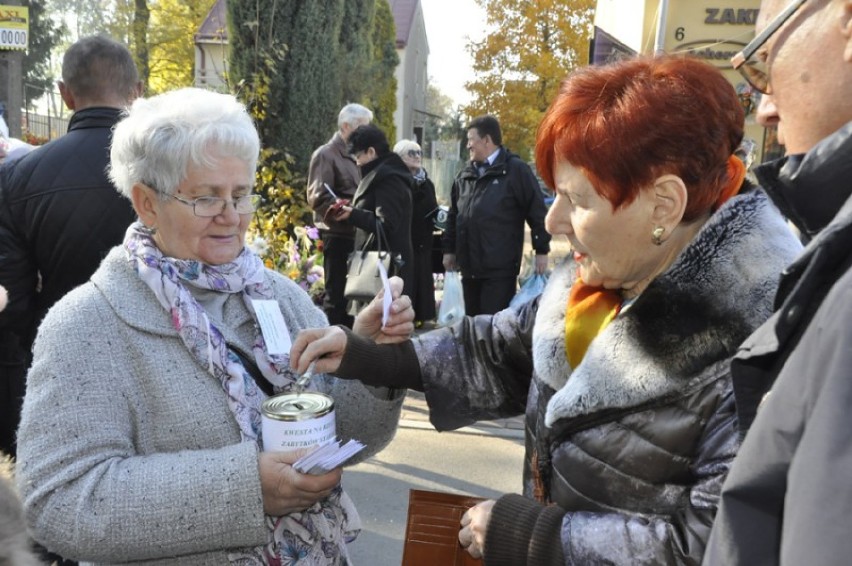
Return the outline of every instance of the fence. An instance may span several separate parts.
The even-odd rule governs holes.
[[[437,199],[440,204],[449,206],[452,186],[454,179],[457,174],[466,164],[460,160],[423,158],[422,162],[424,168],[435,186]]]
[[[65,107],[59,93],[55,91],[46,91],[37,104],[30,93],[35,89],[29,85],[24,85],[24,93],[25,107],[22,111],[22,119],[21,130],[31,135],[38,141],[44,142],[58,138],[67,133],[69,120],[72,112]],[[34,105],[38,110],[31,110]]]
[[[27,110],[23,117],[22,131],[27,132],[39,140],[53,140],[67,133],[69,119],[48,114],[38,114]]]

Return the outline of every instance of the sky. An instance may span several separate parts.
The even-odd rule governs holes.
[[[428,72],[431,83],[439,88],[442,93],[450,97],[456,105],[470,103],[470,96],[464,87],[464,83],[472,78],[472,59],[465,49],[469,39],[479,40],[483,37],[485,28],[485,11],[477,5],[474,0],[421,0],[430,52],[428,63]]]

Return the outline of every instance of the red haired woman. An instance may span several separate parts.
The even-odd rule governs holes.
[[[668,56],[631,60],[578,70],[565,81],[538,129],[536,153],[537,169],[557,195],[545,221],[549,233],[569,239],[574,254],[553,272],[542,297],[522,307],[459,322],[392,347],[376,346],[336,328],[305,332],[294,344],[295,362],[301,369],[322,353],[330,355],[316,366],[346,378],[425,391],[432,423],[439,430],[452,430],[478,420],[527,413],[524,495],[508,495],[473,506],[463,517],[459,540],[473,556],[483,555],[485,565],[622,564],[700,564],[716,509],[720,488],[738,446],[729,363],[739,343],[770,315],[778,273],[800,251],[799,243],[764,193],[744,181],[745,166],[733,155],[743,136],[743,112],[734,90],[717,69],[693,59]]]

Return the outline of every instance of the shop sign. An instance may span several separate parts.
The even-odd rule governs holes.
[[[7,5],[0,5],[0,49],[7,49],[26,50],[28,47],[29,21],[29,14],[28,7]]]

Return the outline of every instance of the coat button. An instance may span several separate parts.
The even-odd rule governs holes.
[[[791,324],[795,322],[797,319],[801,308],[797,305],[792,305],[785,315],[786,321]]]

